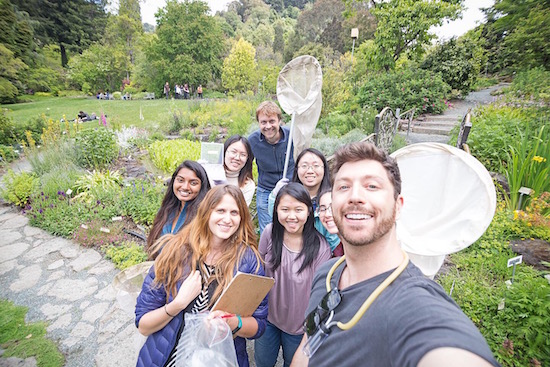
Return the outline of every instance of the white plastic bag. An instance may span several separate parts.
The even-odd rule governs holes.
[[[219,318],[207,319],[209,313],[199,313],[197,314],[185,313],[185,327],[178,343],[176,359],[176,367],[236,367],[238,364],[231,330],[225,321]]]

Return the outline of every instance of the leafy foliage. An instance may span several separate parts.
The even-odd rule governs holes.
[[[123,270],[129,267],[146,261],[148,257],[146,253],[143,249],[143,247],[131,241],[127,241],[120,245],[116,246],[108,246],[105,251],[106,257],[110,259],[115,265],[118,269]]]
[[[163,196],[164,186],[159,183],[151,183],[145,180],[135,180],[132,184],[123,188],[121,204],[122,204],[122,214],[131,217],[135,223],[150,226],[152,224],[161,204]]]
[[[149,147],[149,154],[153,164],[167,174],[171,174],[177,166],[187,159],[196,160],[200,158],[200,143],[187,140],[177,139],[178,140],[160,141],[153,142]]]
[[[115,134],[106,128],[100,127],[100,128],[84,130],[79,132],[76,137],[75,144],[75,149],[77,157],[77,161],[84,167],[91,168],[103,168],[110,164],[118,155],[118,148],[116,141]]]
[[[88,202],[93,200],[97,200],[98,196],[105,191],[117,189],[122,185],[122,177],[118,171],[109,171],[111,170],[99,171],[94,170],[91,172],[83,175],[78,178],[73,186],[76,194],[73,200],[82,200]]]
[[[223,67],[222,78],[224,87],[228,89],[230,93],[235,93],[244,92],[252,89],[255,85],[255,73],[256,63],[254,58],[255,56],[255,48],[241,37],[233,46],[230,53],[223,63]]]
[[[541,67],[540,67],[518,72],[509,88],[517,97],[532,98],[536,100],[550,101],[550,72]]]
[[[502,162],[506,161],[507,157],[507,151],[506,147],[520,138],[519,132],[529,129],[538,130],[545,123],[544,112],[536,108],[523,108],[498,104],[493,104],[485,106],[480,106],[474,110],[472,118],[472,123],[474,127],[469,134],[468,141],[472,154],[490,171],[495,172],[502,172]],[[451,135],[451,141],[456,141],[457,128],[455,128],[455,133]]]
[[[549,363],[550,349],[550,330],[545,326],[550,315],[550,285],[540,272],[522,264],[517,267],[512,287],[507,287],[504,282],[512,276],[511,271],[507,266],[507,259],[516,255],[508,249],[508,240],[514,238],[531,238],[534,226],[528,226],[515,219],[506,208],[503,202],[499,202],[493,221],[484,235],[475,243],[467,249],[451,256],[451,261],[456,267],[438,280],[448,292],[454,284],[453,297],[462,309],[481,331],[499,362],[504,366],[545,365]],[[504,299],[504,310],[498,310],[498,306]]]
[[[23,207],[28,203],[30,197],[36,190],[38,188],[39,180],[34,174],[25,172],[17,173],[10,169],[4,176],[3,180],[5,188],[1,190],[2,195],[5,200],[18,206]]]
[[[97,218],[93,218],[88,221],[82,223],[74,232],[72,236],[72,239],[84,247],[99,248],[106,246],[122,244],[130,239],[130,235],[124,232],[123,224],[119,221],[110,221],[98,220]]]
[[[405,69],[401,71],[392,71],[385,73],[371,74],[367,81],[361,86],[357,96],[357,100],[360,105],[365,107],[374,108],[379,111],[389,105],[394,111],[397,107],[404,111],[414,107],[420,113],[440,113],[446,109],[446,99],[450,91],[450,87],[444,82],[439,74],[435,74],[429,71],[421,69]]]
[[[459,90],[465,95],[470,91],[477,78],[480,71],[483,60],[483,50],[478,42],[470,38],[463,37],[457,40],[454,38],[445,43],[438,45],[433,52],[428,55],[422,62],[421,67],[441,74],[443,80],[453,89]]]

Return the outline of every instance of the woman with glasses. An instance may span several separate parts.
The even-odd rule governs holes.
[[[207,174],[203,167],[196,161],[186,160],[176,168],[167,187],[161,206],[155,218],[147,240],[146,251],[151,259],[155,259],[159,252],[152,251],[152,247],[157,239],[166,234],[175,234],[191,221],[195,217],[199,204],[210,189],[210,185]]]
[[[137,299],[135,312],[136,316],[135,323],[140,333],[148,337],[139,354],[137,366],[174,366],[177,354],[177,345],[185,326],[183,317],[187,313],[198,313],[210,309],[237,272],[251,273],[261,275],[265,274],[260,255],[257,248],[256,236],[248,209],[241,191],[235,186],[226,184],[215,187],[209,191],[200,205],[195,219],[181,231],[175,235],[163,237],[155,243],[155,247],[163,248],[144,281],[141,292]],[[231,314],[218,310],[212,312],[211,317],[222,317],[233,332],[237,359],[240,367],[249,367],[245,338],[257,338],[262,335],[265,329],[267,313],[267,296],[250,317]]]
[[[339,245],[340,240],[337,234],[330,233],[322,224],[319,218],[318,205],[319,194],[323,191],[331,189],[329,169],[325,156],[318,150],[313,148],[309,148],[302,151],[296,159],[294,174],[292,182],[300,183],[305,187],[309,194],[311,199],[314,212],[315,222],[315,227],[326,239],[332,251]],[[273,205],[276,196],[281,187],[287,184],[289,180],[283,179],[279,181],[269,197],[269,213],[273,215]]]
[[[332,213],[332,193],[330,189],[324,190],[319,194],[317,213],[318,217],[323,226],[330,234],[334,235],[338,235],[338,229],[334,221]],[[343,250],[343,246],[341,241],[333,251],[333,256],[336,257],[342,256],[344,254]]]
[[[226,140],[224,144],[224,166],[227,182],[240,188],[244,195],[247,206],[249,206],[253,198],[256,186],[253,178],[252,169],[252,163],[254,159],[250,144],[246,138],[239,135],[233,135]]]
[[[257,367],[274,367],[281,346],[283,351],[284,366],[288,367],[303,336],[303,318],[308,302],[313,276],[318,267],[330,258],[330,250],[324,237],[315,229],[312,203],[308,191],[300,183],[289,183],[280,190],[275,201],[275,209],[272,223],[267,226],[261,236],[259,248],[260,253],[266,264],[266,274],[275,278],[275,284],[269,294],[269,310],[266,330],[263,336],[255,341],[255,361]]]

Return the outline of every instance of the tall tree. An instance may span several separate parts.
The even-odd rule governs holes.
[[[254,78],[256,65],[255,58],[255,50],[252,44],[241,38],[233,46],[229,55],[224,61],[223,65],[222,80],[224,87],[226,87],[230,93],[239,93],[251,90],[254,86],[255,82]]]
[[[168,0],[166,6],[157,12],[157,25],[156,38],[151,39],[145,50],[149,71],[156,76],[151,86],[160,91],[166,79],[171,83],[187,83],[191,85],[205,84],[209,81],[220,76],[222,67],[223,54],[225,50],[224,44],[223,33],[218,22],[208,14],[209,7],[205,2],[184,0],[183,2]]]
[[[62,66],[66,66],[68,62],[67,50],[80,52],[88,47],[91,43],[100,39],[103,35],[103,30],[105,26],[105,20],[107,16],[105,10],[105,0],[13,0],[14,4],[21,10],[26,11],[37,24],[35,31],[45,44],[50,43],[55,43],[59,45],[60,49]]]
[[[431,26],[442,25],[445,20],[454,20],[461,16],[463,0],[369,0],[371,7],[370,11],[376,18],[378,23],[375,35],[375,43],[378,54],[376,58],[382,67],[388,70],[394,67],[397,60],[405,53],[412,58],[418,58],[424,51],[424,47],[436,36],[429,32]],[[344,0],[349,9],[353,7],[354,0]],[[364,4],[368,1],[358,1]]]

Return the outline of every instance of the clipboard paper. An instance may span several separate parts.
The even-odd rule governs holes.
[[[268,293],[274,283],[274,278],[247,273],[237,272],[232,280],[222,293],[212,308],[212,311],[217,310],[222,310],[226,312],[231,313],[245,317],[251,316]]]

